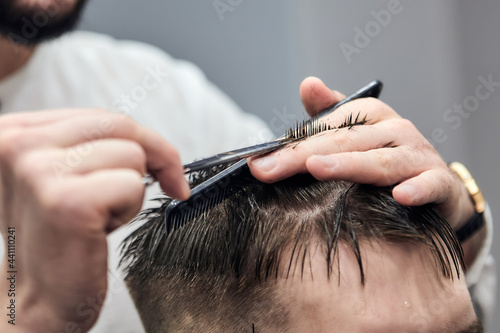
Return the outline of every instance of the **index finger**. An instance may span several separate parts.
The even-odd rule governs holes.
[[[364,151],[382,146],[395,140],[393,128],[390,120],[401,117],[386,104],[375,98],[361,98],[346,103],[333,112],[321,118],[321,122],[331,125],[334,130],[324,132],[300,142],[294,149],[284,149],[262,157],[248,159],[251,172],[257,178],[265,182],[274,182],[291,176],[295,174],[307,171],[306,162],[309,157],[319,154],[323,155],[353,151]],[[360,126],[354,131],[350,131],[352,121],[357,118],[358,113],[361,119],[366,118],[366,124]],[[346,123],[343,129],[338,132],[334,129]]]
[[[46,124],[41,126],[31,127],[25,130],[25,145],[30,145],[60,147],[70,147],[87,142],[93,142],[97,144],[100,139],[124,139],[134,141],[140,145],[145,151],[148,171],[159,181],[162,188],[166,193],[180,199],[188,199],[190,190],[184,175],[184,170],[177,150],[159,134],[139,124],[127,116],[113,113],[103,113],[99,114],[87,114],[69,118],[56,122]]]
[[[0,131],[7,128],[16,127],[27,127],[44,125],[65,120],[77,116],[95,114],[106,114],[107,112],[103,109],[76,109],[72,108],[70,109],[55,109],[49,110],[31,111],[12,113],[1,116],[0,127]]]

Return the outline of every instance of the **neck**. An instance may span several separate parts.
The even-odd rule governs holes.
[[[16,71],[26,64],[32,55],[34,50],[34,46],[28,46],[16,44],[11,44],[13,43],[4,37],[0,37],[0,81]]]

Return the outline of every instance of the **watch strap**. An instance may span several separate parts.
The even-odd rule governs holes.
[[[458,162],[452,162],[449,166],[452,171],[461,179],[467,190],[474,205],[475,213],[472,218],[463,225],[456,233],[460,242],[462,243],[468,239],[478,231],[478,230],[485,225],[484,214],[486,203],[482,194],[476,182],[470,173],[464,165]]]
[[[456,234],[460,242],[463,243],[473,235],[480,229],[485,225],[484,212],[480,212],[482,213],[476,212],[470,220],[463,226],[458,230],[457,229]]]

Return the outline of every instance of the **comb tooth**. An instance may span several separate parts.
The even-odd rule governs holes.
[[[174,227],[174,222],[175,218],[174,216],[170,216],[172,217],[168,220],[167,225],[168,223],[168,233],[172,232]]]
[[[172,219],[172,225],[174,231],[175,229],[176,231],[178,222],[178,218],[177,214],[175,214]]]
[[[167,229],[167,234],[169,234],[172,230],[172,226],[173,222],[172,221],[174,217],[173,217],[171,213],[170,216],[166,219]]]
[[[214,205],[214,204],[218,201],[212,198],[210,201],[207,201],[203,210],[203,212],[206,212],[208,208]]]
[[[207,208],[207,204],[210,200],[210,198],[205,198],[201,204],[198,208],[195,215],[192,217],[194,218],[199,216],[203,214],[203,212],[205,212]]]
[[[219,196],[220,194],[221,196],[220,191],[217,195],[212,198],[210,202],[207,202],[206,206],[207,208],[212,206],[216,204],[219,200]],[[206,211],[206,209],[203,210]]]
[[[199,205],[198,202],[195,206],[195,208],[191,210],[189,215],[188,216],[188,220],[192,220],[194,217],[194,216],[198,214],[199,210]]]
[[[177,220],[176,221],[175,230],[177,230],[183,223],[185,218],[186,218],[185,214],[184,216],[179,216]]]
[[[181,212],[178,212],[176,219],[175,230],[177,230],[181,225],[184,220],[185,216],[184,214],[181,214],[182,211],[187,210],[188,212],[190,211],[186,209],[190,206],[187,204],[184,206],[180,208],[182,208]]]

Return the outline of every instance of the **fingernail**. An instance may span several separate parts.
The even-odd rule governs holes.
[[[415,191],[415,187],[409,184],[403,184],[398,187],[398,191],[399,191],[405,195],[409,198],[413,198],[414,197],[416,193]]]
[[[337,157],[329,155],[317,155],[313,157],[319,162],[319,163],[323,165],[323,167],[329,168],[331,169],[336,167],[338,163],[338,161]]]
[[[276,167],[278,163],[277,164],[277,159],[274,155],[270,155],[270,156],[263,157],[256,160],[251,163],[254,165],[259,169],[266,172],[270,171]]]
[[[187,181],[183,181],[181,186],[182,188],[182,200],[187,200],[189,198],[191,190],[189,185]]]

